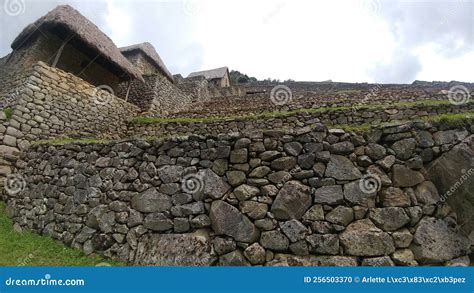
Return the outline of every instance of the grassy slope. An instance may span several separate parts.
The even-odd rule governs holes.
[[[239,120],[248,120],[270,118],[286,117],[302,113],[313,113],[334,112],[353,109],[353,107],[347,106],[339,106],[335,107],[325,107],[305,109],[305,108],[288,111],[278,111],[270,112],[266,111],[258,114],[243,115],[237,116],[228,116],[224,117],[220,116],[204,117],[170,117],[172,118],[164,117],[135,117],[129,120],[132,124],[138,124],[173,123],[183,123],[202,122],[206,123]],[[449,101],[439,100],[423,100],[425,101],[409,102],[399,102],[392,104],[361,105],[357,110],[373,110],[390,108],[401,107],[430,106],[441,105],[445,105],[449,104]]]
[[[84,255],[81,251],[67,247],[59,243],[48,237],[43,236],[30,232],[16,233],[13,229],[12,221],[6,215],[4,202],[0,202],[0,266],[89,266],[93,266],[106,263],[112,265],[122,265],[118,260],[105,259],[97,256],[91,257]]]

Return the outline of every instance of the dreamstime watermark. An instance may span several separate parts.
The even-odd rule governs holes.
[[[359,180],[359,187],[362,192],[368,194],[372,194],[378,192],[381,188],[382,185],[380,177],[378,175],[372,174],[369,173]]]
[[[284,2],[279,2],[263,17],[263,23],[266,24],[270,22],[270,20],[275,18],[286,5],[286,3]]]
[[[32,287],[36,286],[40,287],[45,286],[51,287],[60,286],[85,286],[85,279],[53,279],[50,274],[45,274],[45,276],[41,278],[37,279],[17,279],[9,278],[5,280],[5,285],[8,287],[28,287],[32,286]]]
[[[182,180],[182,189],[185,193],[192,194],[196,194],[201,192],[204,188],[204,182],[202,177],[196,174],[187,174]]]
[[[357,102],[356,104],[352,105],[352,112],[358,112],[363,105],[363,104],[371,99],[376,98],[379,94],[383,87],[381,84],[376,84],[374,87],[370,88],[368,93],[366,94],[362,100]]]
[[[202,8],[202,0],[201,1],[197,0],[183,0],[182,3],[182,8],[185,14],[189,16],[193,16],[198,15]]]
[[[451,87],[447,93],[448,97],[450,103],[454,105],[461,105],[469,103],[470,99],[471,96],[468,88],[462,85],[456,85]]]
[[[4,182],[4,188],[7,193],[11,196],[13,196],[19,193],[25,189],[26,187],[26,182],[22,175],[16,174],[11,174],[6,177],[6,178]]]
[[[19,261],[17,266],[28,266],[32,261],[34,257],[34,255],[32,254],[30,254],[25,257],[19,260]]]
[[[3,0],[5,1],[3,7],[4,10],[7,15],[12,16],[17,16],[21,14],[25,13],[26,9],[25,0]]]
[[[469,180],[474,173],[474,168],[471,168],[466,171],[465,169],[461,170],[462,175],[460,176],[459,180],[454,183],[445,193],[441,195],[438,204],[443,203],[459,189],[465,182]]]
[[[288,86],[284,85],[278,85],[274,87],[273,87],[270,93],[270,99],[272,103],[278,106],[282,106],[286,104],[291,103],[293,96],[291,89]]]
[[[366,13],[370,15],[375,15],[379,13],[380,11],[381,5],[380,0],[359,0],[358,2],[361,8],[362,12]]]
[[[104,105],[110,103],[112,100],[114,95],[114,91],[113,90],[110,86],[106,85],[99,85],[93,89],[93,93],[92,94],[94,102],[95,103],[99,105]]]

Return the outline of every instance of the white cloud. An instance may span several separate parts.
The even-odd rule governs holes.
[[[358,82],[410,82],[414,79],[473,81],[467,65],[473,64],[474,44],[474,1],[449,1],[330,0],[114,0],[79,1],[75,0],[51,0],[47,1],[27,0],[27,9],[25,14],[18,18],[2,18],[1,25],[8,21],[8,25],[1,28],[2,37],[0,52],[3,56],[9,52],[9,44],[21,29],[56,5],[70,3],[100,27],[119,47],[146,41],[152,43],[172,72],[186,75],[192,71],[227,65],[231,68],[259,78],[271,78],[303,80],[327,80]]]

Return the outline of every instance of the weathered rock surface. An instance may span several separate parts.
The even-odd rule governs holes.
[[[427,176],[436,186],[440,196],[440,200],[446,200],[451,207],[455,210],[458,216],[458,221],[467,236],[474,230],[474,191],[474,144],[470,146],[467,144],[460,144],[433,162],[427,169]]]
[[[348,226],[344,232],[340,236],[340,240],[347,254],[357,256],[379,256],[388,255],[394,252],[395,248],[392,237],[387,233],[378,228],[368,219],[360,220]]]
[[[259,232],[251,221],[236,208],[229,204],[221,200],[217,200],[212,203],[210,211],[210,216],[212,228],[217,234],[231,236],[237,241],[248,242],[253,242],[258,238]]]
[[[309,208],[312,202],[311,195],[309,187],[302,184],[297,181],[291,181],[286,183],[283,187],[279,192],[271,208],[272,213],[274,214],[277,219],[287,220],[288,219],[300,219]]]
[[[446,221],[429,217],[426,217],[418,224],[411,247],[417,261],[423,263],[440,263],[468,254],[470,243],[469,239],[450,227]]]
[[[211,254],[211,247],[209,237],[203,233],[197,233],[193,234],[154,234],[146,237],[138,243],[136,255],[134,259],[134,264],[140,265],[161,266],[208,266],[214,263],[216,259]]]
[[[327,177],[331,177],[340,180],[353,180],[361,178],[362,174],[361,173],[348,158],[338,155],[331,155],[329,162],[327,166],[325,174]]]

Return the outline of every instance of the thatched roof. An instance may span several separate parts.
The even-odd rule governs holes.
[[[132,52],[137,51],[141,52],[151,60],[158,68],[164,74],[172,81],[173,81],[173,77],[172,75],[167,68],[159,55],[151,44],[147,42],[143,43],[120,48],[120,51],[125,55]]]
[[[209,70],[194,72],[189,74],[188,77],[204,76],[207,80],[218,79],[223,78],[227,73],[228,75],[228,68],[226,67],[220,67],[222,68],[218,68]]]
[[[100,53],[100,60],[105,60],[108,66],[116,73],[125,73],[132,78],[143,80],[140,71],[133,66],[121,53],[110,38],[106,35],[95,25],[76,10],[68,5],[62,5],[57,7],[25,28],[16,38],[13,42],[11,46],[14,50],[19,48],[25,44],[27,39],[40,30],[47,30],[63,38],[67,38],[72,32],[75,42],[79,41],[86,51],[93,51],[96,55]]]

